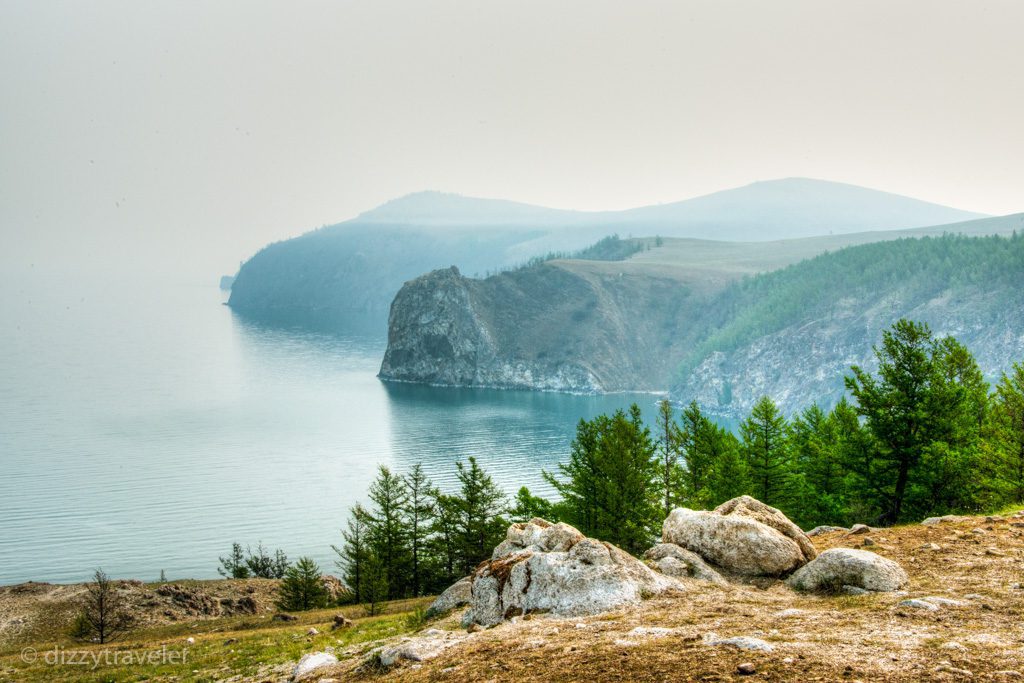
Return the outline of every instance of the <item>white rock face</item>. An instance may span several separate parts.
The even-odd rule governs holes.
[[[737,574],[749,576],[779,576],[789,573],[816,557],[816,550],[808,537],[780,511],[748,496],[742,496],[726,502],[711,512],[690,510],[685,508],[674,509],[664,523],[662,538],[665,543],[672,543],[694,552],[712,565]]]
[[[471,577],[466,577],[458,581],[443,592],[431,605],[427,611],[430,616],[445,613],[457,607],[469,604],[472,598],[472,581]]]
[[[293,671],[292,678],[296,680],[316,669],[332,665],[338,663],[338,659],[333,654],[326,652],[316,652],[304,655],[299,661]]]
[[[627,605],[639,604],[644,598],[683,587],[677,580],[657,573],[635,558],[612,545],[585,536],[566,523],[553,525],[542,519],[533,519],[530,523],[512,525],[504,542],[496,548],[494,558],[477,570],[472,579],[472,601],[466,622],[490,626],[512,617],[530,612],[548,612],[563,616],[594,614]]]
[[[787,580],[787,584],[794,589],[809,591],[839,590],[849,586],[867,591],[890,592],[899,590],[906,586],[909,580],[907,574],[898,563],[868,551],[844,548],[834,548],[825,551],[814,560],[797,571]]]
[[[669,576],[680,578],[692,578],[708,581],[720,585],[727,585],[727,581],[716,571],[707,564],[699,555],[680,546],[670,543],[660,543],[645,552],[644,558],[655,562],[660,572]]]

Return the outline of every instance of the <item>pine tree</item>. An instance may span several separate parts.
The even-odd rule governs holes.
[[[411,558],[409,532],[405,517],[409,496],[407,485],[401,476],[394,474],[384,465],[378,467],[378,476],[370,487],[368,496],[372,504],[367,518],[368,542],[383,564],[391,598],[405,597],[410,583],[411,569]]]
[[[764,396],[754,405],[750,417],[741,423],[742,447],[754,496],[766,504],[777,506],[784,504],[789,493],[792,475],[787,438],[788,424],[770,397]]]
[[[684,495],[687,505],[692,508],[699,509],[706,507],[709,501],[709,486],[714,456],[713,451],[717,445],[712,441],[717,438],[716,427],[702,412],[698,404],[694,400],[684,410],[681,417],[681,425],[679,435],[680,445],[685,457]]]
[[[505,531],[506,523],[502,516],[505,512],[507,497],[497,486],[492,479],[478,464],[475,458],[471,456],[466,467],[462,462],[457,462],[457,477],[460,484],[460,496],[456,499],[460,515],[459,536],[459,558],[463,573],[468,574],[483,560],[489,558],[494,547],[501,541]]]
[[[218,573],[227,578],[244,579],[250,577],[250,572],[246,562],[245,554],[240,543],[233,543],[231,552],[229,556],[219,558],[220,564],[218,568]]]
[[[996,387],[993,403],[991,425],[990,430],[992,446],[991,450],[997,469],[997,477],[1006,498],[1011,503],[1024,503],[1024,363],[1015,363],[1009,377],[1005,372]]]
[[[866,483],[882,502],[881,522],[892,524],[905,518],[908,501],[913,515],[937,509],[973,506],[982,494],[975,486],[984,482],[961,478],[979,458],[982,451],[978,438],[984,419],[986,388],[972,356],[954,339],[935,341],[928,326],[903,319],[883,334],[882,346],[874,348],[879,365],[877,378],[856,366],[851,368],[853,376],[846,378],[846,385],[857,402],[857,413],[864,417],[875,442],[867,467],[861,467],[861,475],[868,469]]]
[[[679,465],[682,434],[674,419],[671,402],[666,399],[658,403],[659,409],[657,427],[658,432],[657,449],[659,464],[659,473],[663,499],[663,513],[666,518],[678,502],[678,492],[681,482],[681,469]]]
[[[633,404],[628,415],[620,409],[610,417],[602,415],[591,420],[580,422],[569,463],[559,465],[559,470],[567,479],[561,480],[546,472],[544,477],[559,491],[569,520],[578,526],[583,533],[606,540],[631,552],[639,552],[649,545],[661,520],[661,491],[659,487],[659,469],[649,429],[642,422],[639,407]]]
[[[338,558],[335,562],[352,594],[352,599],[359,604],[363,598],[361,591],[363,584],[363,576],[366,569],[367,557],[370,552],[368,534],[370,515],[361,505],[357,504],[351,509],[347,523],[346,529],[342,530],[343,543],[341,547],[331,545]]]
[[[411,561],[411,594],[416,597],[422,594],[424,579],[423,572],[429,532],[435,513],[435,509],[430,493],[433,487],[423,471],[422,465],[418,462],[404,478],[406,490],[408,494],[404,510],[409,541]]]
[[[81,609],[72,627],[71,635],[77,639],[89,642],[107,643],[129,632],[135,623],[124,599],[118,591],[115,583],[100,569],[96,569],[93,582],[86,584],[86,590]]]
[[[431,491],[435,511],[430,538],[430,554],[437,567],[434,589],[442,591],[463,575],[458,573],[462,568],[460,560],[460,540],[461,505],[457,497],[442,493],[437,488]]]
[[[388,582],[388,573],[382,559],[374,552],[370,552],[366,558],[364,573],[361,578],[362,582],[359,591],[365,611],[370,617],[381,613],[383,603],[387,600],[390,593]]]
[[[706,501],[708,506],[714,507],[728,500],[751,492],[746,464],[741,454],[739,442],[732,433],[716,425],[712,425],[704,441],[708,459],[711,465]]]
[[[518,491],[514,499],[514,506],[509,512],[513,522],[526,522],[536,517],[555,522],[554,517],[555,507],[553,503],[541,497],[532,495],[527,487],[523,486]]]
[[[329,594],[322,581],[320,568],[310,557],[302,557],[293,566],[289,566],[279,588],[278,608],[284,610],[307,610],[327,607],[330,598]]]

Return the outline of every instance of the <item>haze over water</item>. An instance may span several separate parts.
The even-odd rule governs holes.
[[[289,556],[312,555],[326,571],[334,571],[331,544],[338,544],[348,508],[362,500],[379,463],[403,471],[420,461],[437,485],[453,487],[456,461],[474,454],[511,496],[521,484],[536,492],[550,492],[540,474],[567,456],[576,421],[638,401],[650,417],[656,398],[651,396],[574,396],[545,393],[437,388],[382,383],[375,377],[384,348],[383,336],[347,338],[262,328],[242,320],[221,304],[226,296],[212,285],[118,278],[74,280],[31,271],[20,278],[5,274],[0,291],[0,312],[7,330],[0,340],[0,464],[0,583],[84,580],[99,566],[113,576],[154,581],[163,569],[169,578],[210,578],[232,542],[283,548]]]

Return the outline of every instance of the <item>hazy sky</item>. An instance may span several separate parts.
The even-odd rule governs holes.
[[[0,235],[6,264],[133,264],[150,272],[180,271],[210,281],[268,242],[341,220],[409,191],[433,189],[579,209],[621,208],[671,201],[764,179],[806,176],[849,182],[988,213],[1024,212],[1024,2],[865,1],[551,2],[352,2],[0,0]]]

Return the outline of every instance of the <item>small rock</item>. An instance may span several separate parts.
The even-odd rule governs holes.
[[[195,643],[195,638],[193,637],[188,637],[185,642],[190,645],[191,645]]]
[[[332,630],[336,630],[342,628],[348,628],[352,626],[353,622],[343,615],[340,614],[333,617],[333,621]]]
[[[860,587],[851,585],[843,585],[839,591],[841,595],[857,596],[870,594],[871,592]]]
[[[938,544],[934,543],[926,543],[919,547],[919,549],[923,550],[934,551],[938,551],[942,549]]]
[[[306,634],[310,636],[314,636],[319,635],[320,632],[314,627],[311,627],[307,632]]]
[[[307,653],[299,660],[292,673],[293,679],[297,679],[302,676],[316,669],[335,664],[339,661],[334,655],[326,652]]]
[[[276,621],[291,622],[297,621],[299,619],[297,617],[284,613],[278,613],[272,616],[272,620]]]
[[[807,537],[812,537],[827,533],[842,531],[850,531],[844,527],[826,525],[822,525],[814,528],[806,533]]]
[[[934,603],[921,599],[908,599],[900,602],[898,606],[908,607],[930,611],[938,611],[939,607]]]
[[[971,671],[954,667],[950,664],[944,663],[935,668],[935,672],[943,672],[967,678],[972,678],[973,674]]]
[[[801,616],[807,612],[801,609],[793,608],[788,608],[776,613],[775,617],[784,618],[790,618],[794,617]]]
[[[970,600],[978,600],[983,599],[983,596],[979,594],[973,593],[972,594],[968,594],[964,596],[965,599]]]
[[[753,663],[747,663],[741,663],[737,668],[737,673],[744,676],[756,674],[756,668]]]
[[[876,545],[876,543],[873,539],[869,537],[865,537],[863,540],[862,545],[865,546],[872,546]]]
[[[719,638],[715,633],[709,633],[704,636],[703,641],[705,645],[714,646],[730,646],[745,651],[753,651],[770,652],[774,651],[774,646],[761,639],[748,636],[739,636],[727,638]]]
[[[230,638],[225,641],[224,645],[226,646],[234,643],[237,642],[237,638]]]
[[[977,535],[986,535],[989,533],[985,530],[980,528],[975,528],[971,530],[971,533]]]
[[[471,623],[467,629],[467,633],[476,633],[484,630],[483,626],[477,623]]]
[[[967,648],[959,642],[954,641],[950,641],[945,643],[940,646],[941,649],[948,650],[965,651]]]
[[[963,603],[957,600],[943,597],[933,596],[922,598],[926,601],[939,606],[951,606],[955,607],[964,605]]]
[[[1006,556],[1006,554],[994,547],[990,547],[986,549],[985,554],[989,556],[1004,557]]]
[[[855,524],[850,528],[849,535],[856,535],[865,534],[870,532],[870,527],[864,524]]]

